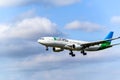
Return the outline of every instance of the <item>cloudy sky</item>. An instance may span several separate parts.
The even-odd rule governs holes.
[[[68,55],[69,51],[64,51],[59,53],[55,53],[51,50],[47,52],[45,51],[45,47],[37,43],[37,41],[40,37],[47,36],[52,36],[68,38],[80,40],[90,41],[103,40],[106,35],[109,31],[114,31],[114,37],[120,36],[120,9],[119,0],[62,0],[9,0],[11,1],[5,0],[0,0],[0,80],[79,80],[77,79],[86,80],[120,80],[120,75],[119,77],[120,71],[120,45],[103,51],[97,52],[88,52],[88,56],[82,56],[79,52],[75,52],[77,57],[73,58]],[[116,41],[113,41],[113,43],[120,43],[120,39]]]

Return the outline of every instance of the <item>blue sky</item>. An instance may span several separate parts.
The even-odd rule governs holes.
[[[44,47],[37,43],[37,41],[40,37],[47,36],[53,36],[69,38],[74,39],[90,41],[103,40],[109,31],[114,31],[114,37],[120,36],[120,21],[119,0],[98,0],[100,1],[94,0],[25,0],[27,1],[21,0],[11,0],[10,2],[6,0],[1,0],[0,3],[0,59],[0,80],[56,80],[79,80],[77,79],[86,80],[119,80],[120,78],[119,74],[120,74],[120,66],[119,62],[120,62],[119,46],[114,47],[103,51],[97,52],[88,52],[88,56],[82,56],[79,52],[75,52],[77,57],[73,58],[68,55],[69,51],[65,51],[58,53],[52,52],[52,48],[50,51],[46,52]],[[120,39],[116,41],[113,41],[113,43],[120,43]]]

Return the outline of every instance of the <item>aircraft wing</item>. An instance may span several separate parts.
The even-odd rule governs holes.
[[[118,38],[113,38],[100,41],[92,42],[90,42],[83,44],[80,45],[84,47],[83,48],[89,47],[92,46],[101,44],[107,42],[105,41],[110,41],[115,40],[120,38],[120,37],[116,37]]]

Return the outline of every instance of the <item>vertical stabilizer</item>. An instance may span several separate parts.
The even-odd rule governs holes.
[[[111,44],[111,40],[107,41],[106,42],[101,44],[100,49],[104,49],[110,46]],[[110,33],[105,37],[105,41],[107,39],[111,39],[113,36],[114,32],[110,31],[112,32],[108,32]]]
[[[111,39],[113,36],[114,31],[113,33],[112,31],[110,32],[109,33],[106,37],[105,39]],[[112,40],[108,41],[111,42],[111,41]]]

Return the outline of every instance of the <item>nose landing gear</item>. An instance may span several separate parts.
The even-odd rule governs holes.
[[[49,50],[47,46],[46,47],[46,51],[48,51]]]

